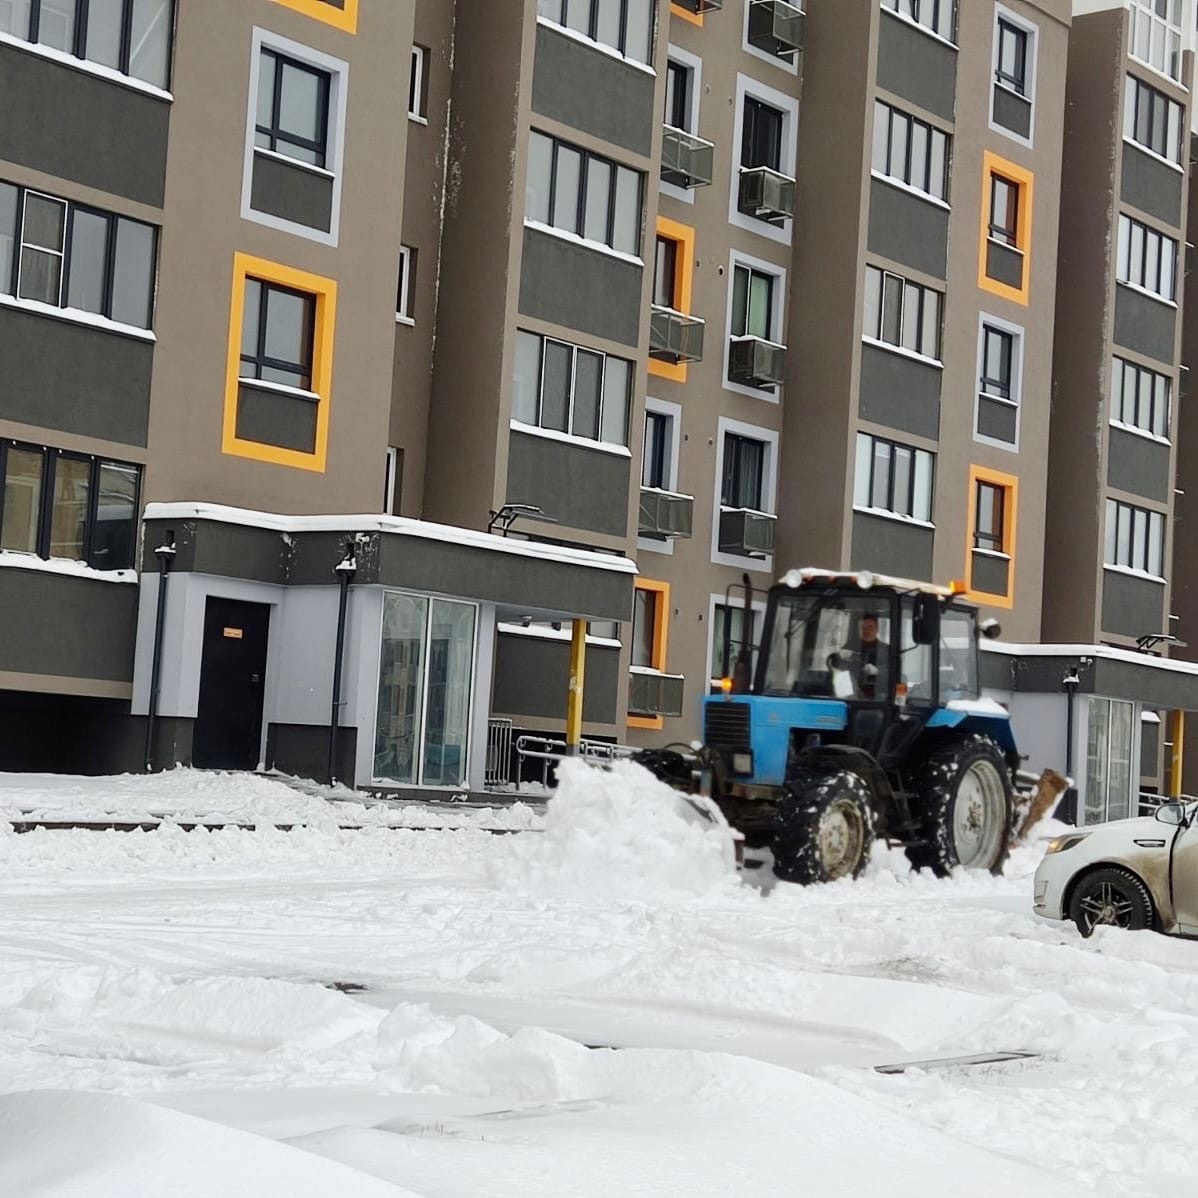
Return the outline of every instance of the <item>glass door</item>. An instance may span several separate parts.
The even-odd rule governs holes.
[[[429,786],[459,786],[465,780],[472,691],[472,676],[475,630],[475,608],[469,605],[435,599],[431,605],[429,650],[428,657],[427,709],[422,781]]]
[[[422,721],[425,635],[428,600],[415,596],[388,591],[384,598],[374,764],[373,773],[376,780],[414,785],[419,782],[419,748]]]
[[[1133,778],[1134,734],[1136,710],[1133,703],[1091,697],[1088,702],[1087,770],[1086,774],[1084,824],[1088,825],[1129,817]]]

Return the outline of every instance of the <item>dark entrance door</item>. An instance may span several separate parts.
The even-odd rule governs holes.
[[[270,609],[268,605],[208,597],[206,607],[198,706],[193,745],[193,764],[199,768],[253,770],[258,766],[263,713],[264,686]]]

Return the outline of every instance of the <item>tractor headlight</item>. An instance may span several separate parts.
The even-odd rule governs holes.
[[[1075,846],[1086,838],[1086,834],[1071,834],[1050,839],[1046,846],[1046,854],[1052,854],[1065,851]]]
[[[751,752],[737,752],[732,754],[731,763],[733,773],[738,775],[749,776],[753,774],[753,756]]]

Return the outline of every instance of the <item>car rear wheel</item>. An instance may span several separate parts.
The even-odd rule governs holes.
[[[1084,937],[1089,937],[1097,926],[1113,926],[1135,931],[1152,927],[1154,911],[1150,893],[1141,879],[1128,871],[1113,867],[1105,867],[1085,875],[1077,884],[1070,899],[1069,914]]]

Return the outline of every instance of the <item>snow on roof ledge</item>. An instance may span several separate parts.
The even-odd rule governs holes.
[[[13,568],[22,570],[84,578],[113,583],[138,583],[138,573],[133,569],[116,570],[101,570],[77,561],[62,559],[43,559],[33,554],[16,551],[5,550],[0,552],[0,568]]]
[[[1198,662],[1158,657],[1138,651],[1094,644],[1023,644],[984,640],[979,643],[983,651],[1011,656],[1036,656],[1077,658],[1081,657],[1098,658],[1182,674],[1198,675]]]
[[[502,537],[495,534],[403,517],[367,514],[339,516],[290,516],[206,503],[175,502],[147,504],[145,520],[179,520],[198,519],[286,533],[321,532],[377,532],[443,542],[520,556],[632,575],[638,572],[633,559],[568,547]]]

